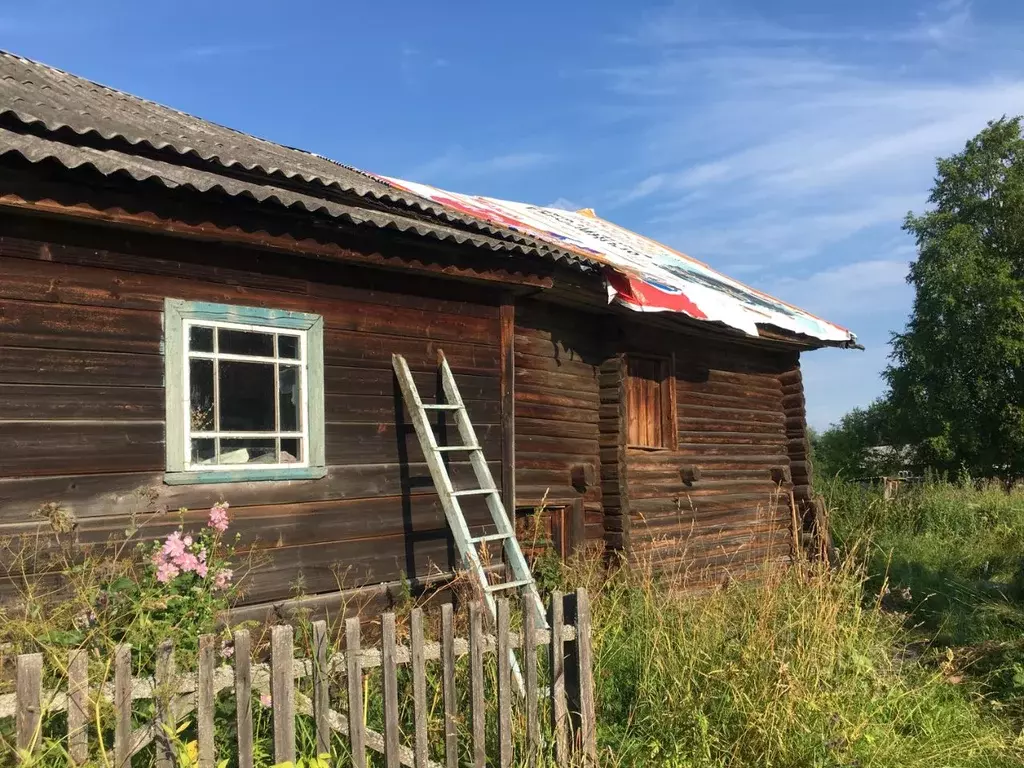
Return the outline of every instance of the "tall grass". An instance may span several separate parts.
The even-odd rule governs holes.
[[[592,591],[596,643],[600,741],[606,765],[656,765],[717,768],[748,766],[915,766],[1018,766],[1023,754],[1003,727],[975,702],[969,688],[951,685],[941,670],[924,667],[908,657],[906,631],[876,603],[863,601],[863,573],[851,562],[833,573],[813,567],[768,570],[761,581],[700,595],[676,594],[645,574],[621,571],[606,579],[593,568],[574,568],[568,578],[588,583]]]
[[[608,570],[599,556],[582,556],[563,566],[545,557],[539,565],[548,587],[587,587],[591,595],[601,765],[688,768],[800,767],[985,768],[1023,764],[1024,747],[1006,714],[1013,697],[992,695],[995,670],[975,675],[965,671],[973,662],[959,646],[932,651],[937,628],[946,633],[957,621],[961,640],[975,632],[989,643],[998,632],[969,627],[972,606],[958,619],[944,618],[939,606],[959,606],[957,587],[927,598],[920,575],[946,568],[967,588],[980,591],[979,580],[1002,584],[1004,609],[1016,610],[1012,595],[1021,554],[1018,521],[1024,495],[934,484],[885,504],[877,492],[852,486],[832,487],[833,516],[844,555],[841,567],[830,571],[805,562],[793,567],[766,564],[761,579],[699,594],[682,592],[655,568]],[[60,659],[66,658],[68,631],[79,629],[83,607],[93,606],[105,583],[133,572],[129,564],[94,562],[75,571],[70,585],[54,593],[52,586],[26,584],[27,604],[8,608],[0,624],[0,640],[20,652],[42,650],[50,663],[47,683],[60,685]],[[150,636],[147,611],[139,610],[109,638],[102,620],[89,625],[87,646],[93,651],[93,679],[110,676],[105,652],[127,633],[138,641]],[[217,705],[217,749],[231,763],[234,711],[230,696],[222,696]],[[270,711],[256,701],[256,740],[261,766],[270,764]],[[60,741],[60,718],[50,721],[41,767],[66,764]],[[432,743],[439,744],[444,722],[436,669],[429,683]],[[365,691],[369,727],[382,728],[379,672],[373,673]],[[191,649],[197,633],[214,627],[176,624],[176,643]],[[312,755],[313,733],[309,718],[298,719],[299,753]],[[411,733],[407,671],[403,671],[402,717]],[[297,637],[300,655],[309,652],[308,625],[299,619]],[[996,626],[1008,645],[1013,642],[1013,622],[1001,619]],[[340,737],[335,745],[335,764],[347,765],[347,746]],[[139,648],[138,672],[145,671],[154,648]],[[339,679],[332,701],[345,710],[345,685]],[[457,677],[465,700],[467,669],[461,660]],[[0,728],[0,740],[11,738],[8,724]],[[0,691],[9,690],[10,680],[0,675]],[[144,719],[151,714],[143,703],[136,715]],[[861,549],[853,547],[867,535],[873,538]],[[400,627],[409,605],[400,606]],[[191,725],[181,738],[194,739]],[[464,722],[461,743],[469,745]],[[140,766],[154,757],[149,749]]]
[[[956,674],[976,681],[995,704],[1002,707],[1017,729],[1024,725],[1024,488],[1006,489],[1002,483],[928,478],[924,483],[903,486],[893,500],[885,501],[880,489],[835,480],[818,484],[830,503],[835,536],[841,547],[859,545],[870,576],[869,588],[885,592],[885,607],[902,615],[906,627],[927,653],[956,668]]]
[[[953,644],[1014,640],[1024,637],[1024,489],[1006,490],[1000,483],[957,483],[929,480],[922,484],[905,486],[891,501],[885,501],[878,489],[837,482],[827,486],[837,537],[842,542],[868,542],[867,559],[876,583],[885,576],[895,588],[910,588],[907,607],[938,642]]]

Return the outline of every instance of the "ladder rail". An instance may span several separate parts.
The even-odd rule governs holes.
[[[486,572],[475,548],[472,544],[469,530],[456,497],[452,496],[453,488],[450,477],[437,450],[437,443],[407,363],[401,355],[393,355],[393,362],[405,402],[409,410],[418,439],[427,464],[442,501],[442,507],[459,551],[468,566],[472,569],[479,580],[486,584]]]
[[[486,502],[493,521],[500,533],[508,533],[509,537],[503,543],[505,559],[512,571],[510,581],[527,582],[531,585],[528,591],[534,608],[538,629],[548,629],[547,614],[535,586],[532,574],[520,547],[512,524],[499,493],[486,496]],[[442,383],[446,401],[460,406],[459,410],[454,411],[456,423],[460,438],[464,444],[479,445],[478,439],[447,360],[443,352],[439,352]],[[472,454],[470,460],[480,487],[495,488],[496,484],[485,457],[481,451]],[[512,467],[503,471],[514,471]]]
[[[476,579],[492,620],[496,622],[497,606],[494,593],[508,589],[526,589],[537,616],[538,629],[548,629],[547,617],[534,580],[516,538],[514,528],[507,514],[451,370],[443,353],[438,352],[445,403],[423,404],[407,362],[402,355],[392,354],[393,366],[418,439],[443,507],[445,516],[462,559]],[[474,538],[470,533],[459,500],[460,496],[483,495],[497,533]],[[476,545],[501,540],[506,562],[512,572],[502,583],[490,585]],[[479,488],[465,491],[455,491],[443,457],[457,451],[467,453]],[[453,412],[461,445],[439,445],[427,416],[428,411]],[[510,651],[510,665],[519,695],[525,695],[523,676],[514,652]]]

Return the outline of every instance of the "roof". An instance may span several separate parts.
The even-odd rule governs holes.
[[[856,338],[850,331],[730,278],[701,262],[651,239],[601,218],[591,208],[576,212],[490,198],[463,195],[408,181],[380,177],[394,186],[492,223],[501,225],[603,265],[611,299],[639,312],[680,312],[696,319],[723,323],[753,336],[758,336],[758,325],[767,325],[827,342],[854,343]]]
[[[14,153],[33,163],[54,161],[69,169],[87,169],[109,177],[126,175],[135,181],[235,197],[334,218],[350,224],[396,230],[421,237],[475,246],[508,256],[532,254],[603,272],[610,299],[634,310],[678,312],[700,320],[719,322],[756,337],[759,325],[771,326],[827,344],[848,345],[856,342],[853,333],[720,274],[707,265],[587,212],[574,212],[446,192],[435,187],[369,174],[314,154],[254,137],[0,50],[0,156]]]
[[[539,254],[552,258],[578,259],[513,233],[401,191],[361,171],[305,151],[285,147],[113,89],[11,53],[0,51],[0,126],[8,127],[0,138],[0,154],[15,152],[32,162],[53,159],[70,169],[89,167],[107,176],[126,173],[137,181],[156,181],[169,188],[185,187],[201,192],[216,192],[342,218],[351,223],[363,223],[460,243],[466,242],[492,250]]]

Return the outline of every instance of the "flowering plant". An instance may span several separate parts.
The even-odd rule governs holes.
[[[182,526],[167,536],[165,541],[155,543],[150,560],[156,582],[167,584],[181,577],[189,580],[190,586],[198,582],[209,582],[214,590],[224,591],[230,588],[233,578],[233,571],[226,566],[230,564],[228,559],[233,553],[233,546],[223,546],[222,538],[229,526],[228,502],[219,502],[210,509],[206,527],[197,534],[185,533]]]
[[[210,507],[204,527],[188,530],[182,524],[164,538],[141,546],[142,569],[121,574],[106,583],[93,603],[89,615],[82,620],[86,629],[100,623],[109,629],[117,642],[126,642],[137,648],[155,649],[163,640],[172,639],[177,650],[189,654],[197,649],[199,635],[215,631],[217,615],[230,605],[237,592],[233,558],[239,536],[229,537],[229,506],[227,502],[219,502]]]

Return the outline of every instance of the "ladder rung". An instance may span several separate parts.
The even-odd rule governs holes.
[[[423,409],[428,410],[462,410],[464,406],[453,404],[422,404]]]
[[[473,543],[484,543],[492,541],[497,541],[511,538],[512,534],[506,533],[499,533],[495,534],[489,534],[469,539]]]
[[[462,445],[458,446],[436,446],[435,450],[439,452],[468,451],[476,451],[481,450],[479,445]]]
[[[487,488],[485,489],[477,489],[454,491],[450,494],[454,497],[495,494],[499,492],[499,490],[495,488]]]
[[[509,589],[513,589],[532,584],[534,580],[529,579],[521,580],[485,586],[486,590],[490,592],[500,591]]]

